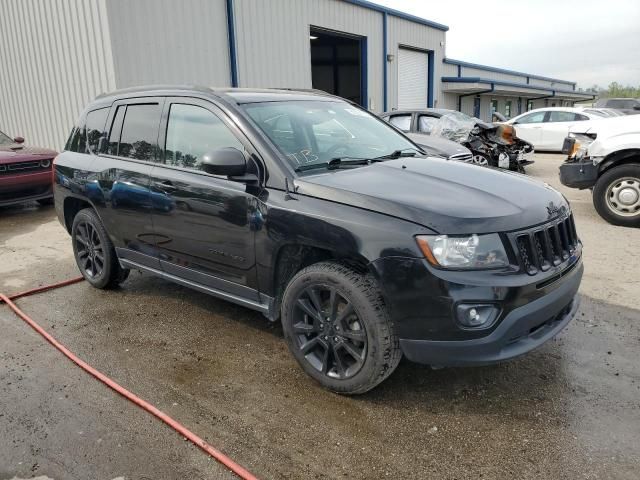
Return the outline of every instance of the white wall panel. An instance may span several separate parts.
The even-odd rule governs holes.
[[[111,32],[117,88],[149,84],[195,84],[207,86],[229,86],[231,81],[226,10],[226,0],[135,0],[109,0],[107,4],[109,25]]]
[[[406,20],[398,17],[388,16],[388,53],[395,56],[394,61],[388,63],[388,111],[398,107],[398,48],[405,46],[426,50],[434,51],[434,70],[433,75],[434,87],[434,100],[439,98],[439,91],[441,82],[444,53],[445,32],[440,30]]]
[[[382,107],[382,13],[337,0],[234,0],[239,83],[241,87],[279,87],[312,88],[309,28],[313,26],[367,37],[367,59],[369,108],[379,112]]]
[[[116,88],[104,0],[5,0],[2,4],[0,18],[0,112],[0,129],[11,136],[23,135],[27,144],[48,147],[61,150],[75,120],[86,104],[98,94]]]

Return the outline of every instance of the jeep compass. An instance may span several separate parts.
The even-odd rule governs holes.
[[[567,199],[547,185],[525,176],[427,156],[415,143],[371,113],[338,97],[307,91],[228,89],[160,86],[122,90],[96,98],[81,115],[55,165],[54,195],[58,217],[70,234],[77,265],[88,282],[99,289],[121,284],[133,268],[261,312],[271,321],[281,321],[287,346],[303,370],[326,388],[344,394],[364,393],[393,373],[403,355],[410,360],[438,367],[491,364],[517,357],[549,341],[570,322],[577,308],[577,293],[583,271],[580,242]]]

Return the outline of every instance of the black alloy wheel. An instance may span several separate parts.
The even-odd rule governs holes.
[[[299,294],[295,305],[292,329],[295,335],[296,345],[308,363],[319,372],[331,378],[342,379],[350,378],[359,372],[365,361],[367,353],[367,336],[365,328],[354,307],[334,286],[311,284]]]
[[[86,221],[82,221],[77,224],[73,240],[75,244],[79,266],[83,272],[91,278],[95,278],[103,273],[105,266],[105,259],[104,248],[97,231],[93,225]]]

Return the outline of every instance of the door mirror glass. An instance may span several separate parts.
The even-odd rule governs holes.
[[[222,175],[232,177],[245,175],[247,171],[247,162],[244,154],[238,149],[231,147],[227,147],[208,152],[202,155],[201,160],[201,169],[207,173],[217,175]]]

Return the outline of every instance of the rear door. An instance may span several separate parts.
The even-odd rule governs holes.
[[[213,289],[257,301],[259,300],[255,268],[254,233],[250,220],[256,211],[257,198],[252,188],[243,183],[207,173],[200,169],[203,155],[218,149],[232,147],[245,152],[250,146],[242,134],[220,109],[208,101],[183,97],[167,98],[163,112],[160,139],[162,155],[151,174],[151,186],[153,209],[152,217],[161,266],[165,272]]]
[[[151,170],[158,155],[158,134],[163,102],[162,98],[143,98],[118,101],[113,104],[107,124],[107,143],[91,168],[97,173],[94,189],[101,201],[96,203],[99,214],[116,248],[117,253],[120,258],[154,268],[159,268],[151,221],[151,212],[152,200],[149,188]]]
[[[561,151],[565,138],[568,136],[569,128],[577,122],[589,120],[587,116],[575,112],[558,110],[551,110],[545,120],[544,128],[542,129],[541,148],[546,150],[557,151]]]

